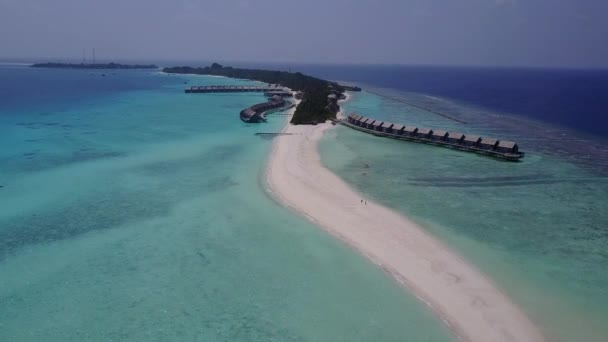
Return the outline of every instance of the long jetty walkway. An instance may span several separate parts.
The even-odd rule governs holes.
[[[283,87],[277,84],[269,84],[265,86],[248,86],[226,85],[194,86],[185,89],[185,93],[235,93],[258,92],[263,92],[265,96],[270,97],[269,101],[256,104],[248,108],[244,109],[240,112],[240,116],[241,120],[247,123],[258,123],[266,121],[266,114],[270,114],[274,111],[284,110],[292,107],[293,104],[284,100],[283,97],[292,97],[293,93],[289,88]]]
[[[475,135],[466,135],[462,133],[453,132],[395,124],[365,117],[355,113],[351,113],[347,118],[339,121],[342,125],[364,132],[379,136],[422,143],[485,155],[510,161],[518,161],[524,157],[524,153],[519,151],[519,147],[516,143],[492,138],[485,138]]]
[[[285,94],[292,92],[288,89],[276,84],[272,84],[265,86],[248,86],[226,85],[195,86],[190,87],[185,89],[185,93],[225,93],[248,92],[265,92],[272,93],[277,92]]]
[[[274,95],[266,102],[260,103],[252,106],[241,111],[240,116],[241,120],[247,123],[258,123],[266,121],[266,115],[276,110],[284,110],[292,107],[292,102],[285,101],[282,97],[278,95]]]

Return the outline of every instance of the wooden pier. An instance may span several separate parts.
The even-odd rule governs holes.
[[[257,136],[276,136],[293,135],[298,135],[301,133],[285,133],[281,132],[277,133],[265,132],[259,132],[254,134]]]
[[[288,93],[291,94],[291,91],[288,89],[276,84],[273,84],[265,86],[248,86],[226,85],[195,86],[190,87],[185,89],[185,93],[228,93],[251,92],[267,92],[265,93],[279,92],[282,94]]]
[[[291,108],[295,105],[282,99],[285,97],[292,97],[293,95],[290,89],[281,86],[277,84],[269,84],[266,86],[247,86],[225,85],[195,86],[185,89],[185,93],[233,93],[256,92],[263,92],[265,96],[269,97],[268,102],[259,103],[245,109],[240,112],[240,116],[241,120],[247,123],[258,123],[267,121],[265,115],[276,111],[280,111]]]
[[[518,161],[524,157],[524,152],[520,152],[517,144],[513,142],[495,139],[496,138],[483,138],[479,136],[433,129],[421,128],[414,126],[405,126],[368,118],[352,112],[347,118],[339,121],[339,123],[351,128],[378,136],[427,144],[438,146],[485,155],[509,161]]]

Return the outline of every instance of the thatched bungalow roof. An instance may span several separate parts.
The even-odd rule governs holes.
[[[418,128],[414,126],[406,126],[404,129],[405,132],[414,133],[416,133],[418,130]]]
[[[470,135],[466,135],[464,141],[468,142],[472,142],[476,143],[480,141],[481,139],[481,137],[480,136]]]
[[[245,110],[244,111],[243,113],[248,117],[250,117],[256,114],[256,112],[250,108],[249,108]]]
[[[498,145],[497,144],[497,148],[500,152],[517,153],[518,153],[518,149],[519,149],[517,144],[513,142],[507,141],[500,141]]]
[[[432,131],[431,129],[425,128],[418,128],[418,129],[417,133],[419,134],[426,135],[430,134]]]
[[[394,124],[392,128],[395,131],[401,131],[404,127],[403,125],[399,124]]]
[[[497,145],[499,141],[497,139],[493,138],[483,138],[480,144],[482,147],[493,148]]]
[[[460,139],[465,135],[462,133],[452,132],[448,132],[448,134],[449,138],[454,139]]]
[[[432,137],[439,138],[445,138],[448,132],[443,130],[433,130]]]
[[[507,141],[500,141],[498,145],[498,147],[501,147],[509,149],[513,149],[517,144],[513,142]]]

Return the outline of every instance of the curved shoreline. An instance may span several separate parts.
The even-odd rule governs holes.
[[[365,205],[360,202],[364,197],[323,166],[317,149],[318,143],[326,130],[332,128],[329,123],[312,126],[296,126],[288,124],[282,132],[297,134],[276,138],[269,159],[266,176],[271,194],[281,203],[302,215],[351,246],[382,268],[401,284],[428,305],[459,339],[471,341],[546,341],[542,334],[529,319],[493,282],[444,244],[427,233],[421,227],[402,215],[370,201]]]

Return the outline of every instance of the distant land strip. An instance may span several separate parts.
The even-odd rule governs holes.
[[[70,69],[158,69],[159,67],[153,64],[147,65],[137,65],[139,64],[132,65],[115,63],[111,62],[112,63],[97,63],[93,64],[77,63],[37,63],[30,66],[36,68],[47,68]]]

